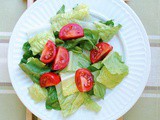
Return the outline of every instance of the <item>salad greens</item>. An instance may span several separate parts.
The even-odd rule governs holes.
[[[41,53],[44,47],[48,40],[52,40],[54,43],[55,41],[54,33],[53,35],[52,32],[48,31],[50,32],[44,32],[36,35],[30,39],[28,40],[30,41],[28,41],[31,47],[30,48],[30,49],[33,53],[33,55],[38,55],[36,54]]]
[[[129,71],[128,67],[123,61],[121,56],[116,52],[111,52],[95,63],[91,61],[91,51],[99,49],[97,45],[101,42],[105,43],[111,40],[118,32],[122,26],[120,24],[116,25],[113,20],[104,21],[96,22],[90,22],[88,18],[90,17],[89,10],[88,6],[81,4],[74,7],[70,12],[65,12],[65,6],[63,5],[60,9],[55,16],[50,19],[51,26],[51,30],[37,34],[24,43],[23,48],[24,53],[19,65],[22,70],[27,74],[34,84],[28,89],[31,97],[36,103],[40,102],[45,100],[46,109],[50,110],[52,109],[57,110],[61,110],[63,116],[66,117],[74,113],[83,105],[89,110],[96,112],[100,112],[101,108],[92,98],[92,95],[98,99],[105,99],[106,89],[112,89],[115,87],[128,75]],[[45,46],[49,39],[58,47],[64,47],[69,53],[69,62],[67,66],[62,70],[55,71],[51,67],[53,61],[50,63],[43,63],[40,57],[42,52],[46,46]],[[75,81],[76,77],[76,71],[82,68],[84,68],[90,71],[93,78],[93,86],[90,91],[84,92],[80,92]],[[59,38],[61,28],[70,23],[77,23],[83,28],[84,36],[77,38],[67,40],[63,40]],[[60,76],[61,82],[53,86],[49,86],[42,88],[40,80],[41,76],[50,72],[51,72]],[[94,54],[99,54],[98,52]],[[86,80],[83,84],[85,84]]]
[[[47,90],[44,88],[42,88],[37,84],[36,83],[34,84],[30,87],[27,89],[29,89],[29,93],[32,99],[36,102],[40,102],[46,99],[47,97]]]
[[[38,59],[33,57],[30,57],[27,62],[28,63],[23,63],[19,64],[19,65],[24,72],[30,77],[33,82],[39,84],[39,79],[42,74],[48,72],[52,70]]]
[[[53,109],[57,110],[61,110],[61,109],[58,99],[57,92],[55,86],[53,86],[48,88],[47,87],[48,95],[46,101],[46,109],[50,110]]]

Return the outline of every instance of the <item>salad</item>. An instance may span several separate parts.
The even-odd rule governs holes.
[[[104,99],[106,93],[106,89],[112,89],[118,85],[128,74],[128,68],[122,60],[122,58],[117,51],[113,51],[113,47],[109,44],[107,42],[111,40],[114,35],[116,35],[122,26],[120,24],[116,25],[113,20],[103,21],[96,21],[92,22],[91,19],[88,6],[81,4],[74,7],[70,12],[65,12],[65,6],[63,5],[54,17],[52,17],[50,21],[51,25],[51,29],[44,31],[29,37],[28,41],[23,45],[23,49],[24,53],[20,63],[19,64],[20,68],[24,71],[33,82],[34,84],[28,88],[30,97],[37,103],[45,101],[45,105],[46,109],[50,110],[54,109],[55,110],[61,111],[63,116],[66,117],[74,113],[83,105],[89,110],[95,112],[99,112],[102,106],[99,105],[95,102],[100,99]]]

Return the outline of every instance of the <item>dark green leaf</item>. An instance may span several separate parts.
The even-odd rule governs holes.
[[[56,39],[55,40],[56,46],[64,46],[64,43],[66,43],[62,40],[58,38]]]
[[[108,26],[114,27],[114,23],[113,20],[109,20],[105,22],[101,21],[100,22]]]
[[[39,84],[39,79],[42,74],[50,71],[50,68],[40,61],[39,59],[35,58],[29,58],[29,62],[28,60],[27,63],[20,63],[19,65],[24,72],[30,77],[33,82]]]
[[[87,92],[87,94],[92,95],[94,95],[94,92],[92,88],[91,90]]]
[[[80,47],[76,46],[73,50],[72,48],[72,52],[82,54],[83,52],[83,51]]]
[[[59,32],[57,31],[55,32],[54,33],[55,38],[59,38]]]
[[[62,5],[62,6],[58,12],[56,13],[58,14],[65,13],[65,5]]]
[[[50,109],[49,110],[53,109],[57,110],[61,110],[60,105],[58,99],[57,92],[55,86],[53,86],[48,88],[47,87],[48,92],[48,96],[46,102],[46,109]]]

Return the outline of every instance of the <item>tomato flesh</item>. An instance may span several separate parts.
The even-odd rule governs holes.
[[[59,38],[63,40],[66,40],[79,38],[84,36],[84,32],[82,27],[79,25],[75,23],[70,23],[61,28],[60,32],[59,33]]]
[[[52,66],[52,70],[62,70],[63,69],[68,65],[69,61],[69,53],[66,48],[60,46],[60,47],[57,48],[57,54],[54,61]]]
[[[45,46],[43,52],[42,50],[42,54],[40,58],[40,59],[42,62],[47,64],[48,63],[52,62],[54,59],[56,55],[56,47],[54,43],[50,40],[48,40]]]
[[[90,59],[92,63],[95,63],[105,58],[106,56],[107,55],[112,51],[113,47],[107,43],[103,42],[101,42],[96,45],[97,49],[92,49],[90,53]]]
[[[77,87],[80,92],[86,92],[91,90],[93,86],[93,76],[90,71],[84,68],[80,69],[79,68],[76,72],[75,77],[75,82]]]
[[[43,73],[45,74],[41,75],[40,80],[40,86],[43,87],[47,87],[57,85],[61,80],[60,76],[54,73],[50,72],[48,73]]]

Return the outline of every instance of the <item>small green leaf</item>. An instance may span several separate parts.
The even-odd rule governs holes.
[[[62,5],[62,6],[58,12],[56,13],[59,14],[65,13],[65,5]]]

